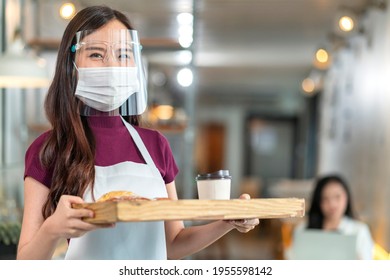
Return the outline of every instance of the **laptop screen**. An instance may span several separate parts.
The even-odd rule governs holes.
[[[353,260],[357,259],[356,243],[357,239],[357,235],[347,235],[339,233],[313,229],[307,229],[305,230],[295,232],[290,253],[290,259],[303,260]]]

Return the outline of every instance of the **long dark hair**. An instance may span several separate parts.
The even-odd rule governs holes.
[[[347,206],[344,215],[348,216],[355,219],[354,211],[353,210],[351,194],[348,186],[345,180],[342,176],[336,174],[332,174],[322,177],[318,178],[315,184],[315,188],[311,198],[311,204],[310,208],[308,212],[309,217],[308,218],[308,224],[307,228],[319,229],[323,229],[324,216],[321,209],[321,201],[322,193],[325,187],[330,183],[334,182],[338,183],[342,186],[346,193],[347,197]]]
[[[52,126],[52,130],[40,153],[40,160],[45,167],[53,171],[52,182],[47,200],[43,207],[42,212],[44,218],[49,217],[55,210],[62,194],[82,196],[85,190],[89,186],[93,187],[95,174],[94,166],[95,148],[95,141],[85,117],[81,117],[78,111],[78,100],[74,95],[77,84],[77,74],[74,70],[74,55],[70,47],[76,43],[75,35],[78,31],[98,29],[114,19],[118,20],[129,29],[133,29],[127,17],[122,13],[103,5],[101,6],[92,6],[84,9],[77,13],[69,23],[64,32],[58,53],[54,78],[49,88],[45,103],[46,114]],[[130,116],[125,119],[133,125],[139,125],[139,116]]]

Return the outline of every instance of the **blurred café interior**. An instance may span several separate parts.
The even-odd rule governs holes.
[[[337,171],[349,181],[359,219],[368,224],[377,247],[378,258],[385,258],[390,248],[390,158],[390,0],[87,0],[0,0],[0,231],[0,255],[12,254],[5,250],[17,242],[18,227],[13,228],[13,235],[5,238],[7,227],[20,224],[22,218],[24,157],[27,147],[39,135],[50,128],[42,105],[54,70],[59,43],[67,23],[78,10],[90,5],[104,4],[126,13],[140,34],[145,69],[148,79],[148,107],[142,118],[146,126],[158,130],[168,138],[180,171],[176,180],[179,199],[197,199],[196,174],[228,169],[232,177],[231,197],[235,198],[245,192],[256,198],[304,197],[308,206],[315,177]],[[291,241],[291,232],[300,219],[263,219],[259,227],[247,234],[232,231],[210,247],[194,255],[192,259],[284,259],[285,251]]]

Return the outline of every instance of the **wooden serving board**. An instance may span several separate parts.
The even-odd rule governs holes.
[[[144,221],[171,220],[207,220],[230,219],[256,218],[263,219],[299,217],[304,217],[305,206],[304,199],[292,198],[271,198],[267,199],[251,199],[247,200],[243,199],[221,200],[199,200],[195,199],[177,200],[124,201],[74,204],[72,208],[85,208],[93,210],[96,215],[92,218],[85,218],[85,221],[93,223],[135,222]]]

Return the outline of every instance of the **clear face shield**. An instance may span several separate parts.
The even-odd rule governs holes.
[[[76,89],[75,94],[80,101],[80,114],[85,116],[98,115],[120,115],[125,116],[142,114],[146,110],[147,100],[146,80],[141,59],[141,48],[136,30],[119,29],[83,30],[76,33],[76,44],[72,46],[71,51],[75,52],[75,59],[74,63],[78,73],[78,83]]]

